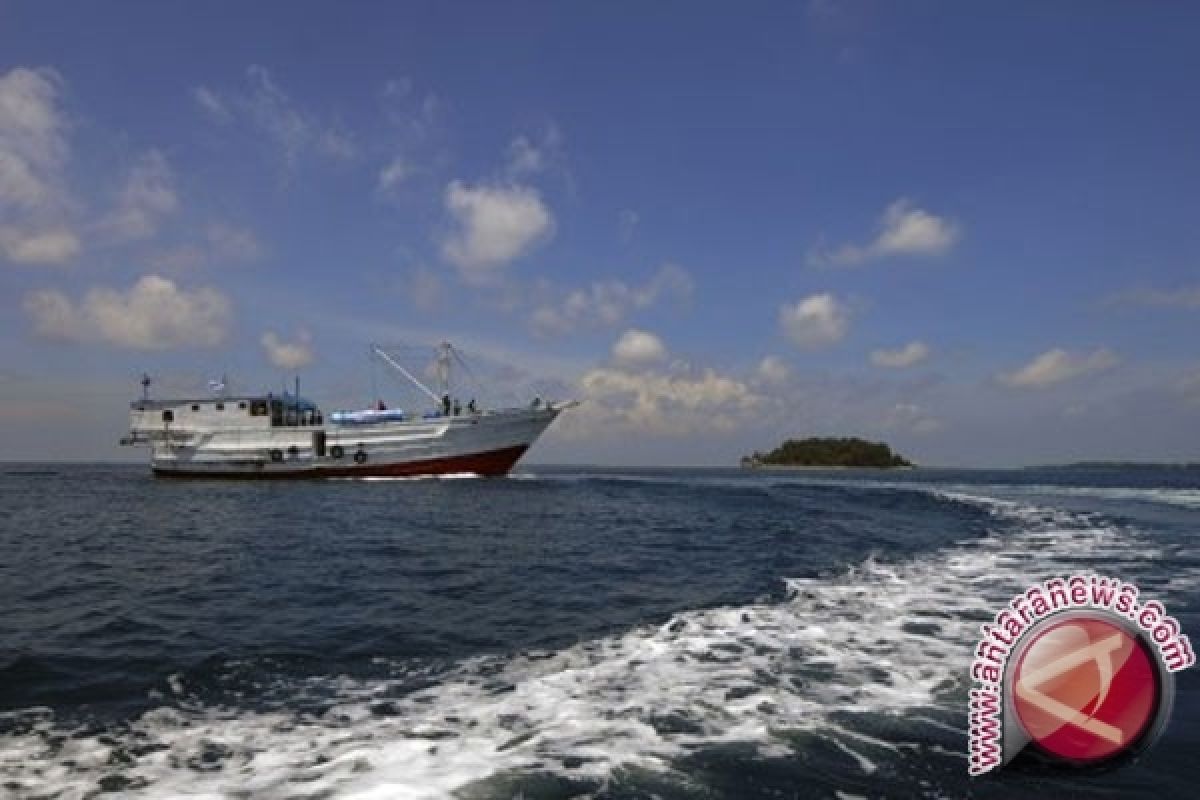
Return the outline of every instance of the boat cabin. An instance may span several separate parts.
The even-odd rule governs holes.
[[[324,426],[325,418],[316,404],[304,398],[285,393],[249,396],[170,399],[141,399],[131,403],[131,433],[135,436],[168,430],[209,431],[236,429],[249,429],[311,427]]]

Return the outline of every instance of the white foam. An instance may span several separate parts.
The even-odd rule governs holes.
[[[399,476],[343,476],[331,478],[331,480],[366,482],[397,482],[467,480],[482,478],[480,474],[472,472],[458,472],[454,473],[428,474]]]
[[[990,484],[937,484],[915,481],[851,478],[797,476],[789,479],[770,481],[775,485],[801,485],[880,488],[941,493],[957,493],[968,496],[986,497],[997,502],[1002,498],[1023,497],[1045,498],[1064,497],[1084,497],[1105,500],[1115,500],[1167,505],[1185,508],[1200,508],[1200,489],[1191,488],[1066,486],[1049,484],[994,483]]]
[[[82,797],[113,772],[136,783],[122,793],[129,797],[220,797],[238,793],[264,798],[321,794],[355,799],[444,797],[474,782],[509,771],[534,770],[605,779],[618,765],[670,771],[674,760],[700,748],[733,742],[754,745],[770,755],[789,752],[783,732],[805,730],[826,736],[864,776],[878,768],[869,754],[897,745],[856,731],[846,718],[860,712],[924,716],[922,709],[956,709],[980,620],[1027,583],[1073,569],[1079,554],[1123,563],[1156,556],[1137,532],[1108,526],[1094,518],[959,492],[943,492],[949,500],[981,506],[1001,519],[1019,523],[1020,533],[997,533],[894,565],[870,559],[836,576],[788,580],[786,601],[682,612],[658,627],[643,627],[553,652],[475,658],[462,662],[421,690],[404,693],[406,665],[396,664],[396,676],[386,680],[310,679],[295,690],[333,698],[335,704],[322,714],[225,708],[187,702],[150,711],[113,736],[122,748],[151,745],[125,767],[109,765],[115,748],[90,731],[51,745],[47,737],[67,733],[47,711],[38,712],[31,731],[0,737],[0,783],[13,780],[31,794],[55,790],[62,799]]]

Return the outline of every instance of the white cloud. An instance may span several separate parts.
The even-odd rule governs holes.
[[[17,67],[0,77],[0,208],[14,206],[29,210],[41,208],[55,201],[59,192],[59,172],[69,153],[65,134],[66,122],[57,105],[62,81],[54,70]]]
[[[785,335],[796,345],[803,348],[817,348],[835,343],[845,336],[849,323],[849,313],[845,305],[830,293],[818,293],[804,298],[793,305],[785,305],[780,309],[779,324]]]
[[[180,289],[174,282],[156,275],[141,277],[128,291],[93,287],[78,305],[62,293],[54,290],[35,291],[26,296],[23,307],[33,320],[35,334],[45,338],[83,342],[102,341],[121,347],[145,350],[215,346],[224,340],[231,316],[231,305],[224,295],[212,288]]]
[[[295,108],[288,97],[274,81],[266,68],[252,64],[247,70],[247,77],[251,86],[250,94],[240,103],[249,114],[254,124],[276,142],[283,151],[286,163],[294,165],[301,153],[312,147],[315,136],[314,125],[307,115]]]
[[[1193,286],[1170,289],[1146,288],[1133,289],[1115,296],[1110,300],[1110,304],[1167,308],[1194,309],[1200,309],[1200,286]]]
[[[446,260],[458,266],[465,280],[475,283],[486,283],[494,278],[495,270],[521,256],[553,233],[554,219],[534,188],[516,185],[481,185],[472,187],[454,180],[445,188],[444,205],[458,227],[442,244],[442,255]]]
[[[564,418],[564,433],[569,437],[584,438],[599,436],[610,437],[614,431],[629,431],[641,434],[676,436],[694,433],[725,433],[735,430],[755,418],[764,400],[744,382],[709,369],[697,370],[674,370],[663,372],[606,367],[589,370],[580,380],[579,388],[585,403]]]
[[[514,138],[508,148],[506,170],[511,177],[520,177],[524,175],[535,174],[562,167],[562,135],[557,126],[551,123],[546,126],[538,137],[520,135]]]
[[[262,256],[264,248],[253,231],[247,228],[220,222],[213,222],[207,228],[205,234],[210,259],[215,262],[232,262],[243,263],[256,261]]]
[[[443,289],[442,282],[436,272],[422,265],[411,270],[401,288],[406,294],[414,307],[427,311],[437,307],[441,300]]]
[[[402,156],[396,156],[379,171],[377,186],[378,191],[385,193],[395,190],[411,175],[411,167]]]
[[[937,256],[948,252],[962,236],[959,226],[949,220],[913,206],[910,200],[902,198],[888,206],[879,223],[880,230],[875,239],[864,245],[849,243],[830,251],[818,247],[809,253],[808,262],[816,266],[852,266],[892,256]]]
[[[310,154],[338,161],[350,160],[357,155],[357,148],[350,133],[339,125],[325,120],[295,104],[266,68],[259,65],[252,65],[246,70],[247,89],[220,93],[204,86],[193,89],[192,95],[197,104],[210,119],[223,123],[240,118],[272,141],[279,150],[288,169],[295,168],[305,156]]]
[[[900,348],[891,350],[885,349],[878,349],[873,351],[870,356],[871,363],[876,366],[892,368],[906,368],[918,364],[927,358],[929,354],[929,347],[921,341],[913,341]]]
[[[175,189],[173,172],[165,157],[158,150],[151,150],[140,157],[131,169],[125,184],[120,193],[116,210],[101,220],[97,227],[101,236],[110,243],[115,243],[148,238],[155,234],[162,219],[176,210],[178,201]]]
[[[896,403],[884,415],[882,422],[883,429],[887,430],[918,434],[931,434],[942,430],[943,426],[942,422],[930,414],[921,406],[913,403]]]
[[[339,127],[331,127],[319,132],[316,139],[316,149],[319,153],[337,160],[349,160],[357,156],[357,148],[349,132]]]
[[[616,363],[625,367],[637,367],[650,365],[665,360],[667,353],[666,347],[659,337],[649,332],[633,329],[624,332],[613,345],[612,356]]]
[[[63,264],[77,257],[81,250],[81,244],[75,233],[68,228],[61,226],[44,229],[37,229],[5,226],[0,228],[0,249],[8,260],[19,263],[30,264]]]
[[[204,86],[198,86],[193,89],[192,96],[197,105],[215,121],[224,123],[232,120],[232,114],[226,103],[217,92]]]
[[[586,327],[613,327],[622,323],[632,312],[649,308],[665,298],[685,302],[693,293],[694,283],[688,272],[678,265],[668,263],[662,266],[649,281],[639,286],[632,286],[621,280],[596,281],[587,287],[571,290],[554,302],[541,304],[531,313],[530,324],[535,333],[542,335],[561,335]]]
[[[160,251],[148,260],[156,269],[178,272],[193,269],[212,264],[219,265],[249,263],[261,258],[265,249],[253,231],[242,227],[218,221],[209,224],[205,230],[203,242],[188,243]]]
[[[440,119],[443,109],[441,101],[432,92],[421,95],[415,91],[413,81],[407,77],[387,81],[379,95],[382,116],[389,125],[387,134],[394,147],[393,155],[379,170],[376,177],[376,192],[385,197],[394,194],[417,176],[428,172],[431,166],[445,160],[444,142],[440,136]]]
[[[311,337],[307,331],[300,330],[293,341],[284,341],[273,331],[266,331],[261,338],[261,343],[270,363],[274,366],[282,369],[293,370],[302,368],[312,363],[314,356],[311,344]]]
[[[756,370],[757,376],[761,382],[768,384],[781,384],[786,382],[791,375],[791,368],[779,357],[772,355],[767,355],[759,363]]]
[[[514,175],[541,172],[545,167],[545,156],[526,136],[519,136],[509,145],[508,158],[508,171]]]
[[[1114,366],[1118,361],[1118,357],[1106,348],[1100,348],[1086,354],[1069,352],[1060,348],[1054,348],[1039,355],[1022,367],[1014,372],[1002,374],[999,380],[1010,386],[1039,388],[1063,382],[1086,374],[1104,370]]]
[[[414,90],[414,82],[406,77],[386,81],[379,95],[383,116],[395,131],[406,146],[411,147],[431,137],[437,128],[444,105],[435,94],[429,92],[420,97]]]
[[[640,220],[640,217],[637,212],[631,209],[622,209],[618,215],[618,239],[623,244],[628,244],[633,238]]]
[[[17,67],[0,76],[0,256],[13,263],[40,264],[58,264],[73,260],[81,250],[80,237],[67,225],[66,212],[73,202],[66,189],[63,170],[69,155],[66,119],[59,106],[62,81],[54,70]]]

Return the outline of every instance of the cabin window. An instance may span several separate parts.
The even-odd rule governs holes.
[[[193,404],[190,409],[194,412],[199,412],[200,408],[199,404]]]
[[[251,416],[263,416],[267,415],[267,403],[261,400],[257,400],[252,403],[250,411]]]
[[[224,404],[222,403],[216,403],[214,408],[218,411],[223,411],[224,409]]]
[[[247,403],[243,401],[238,403],[238,408],[241,410],[246,410],[247,408]]]
[[[162,420],[165,422],[172,422],[174,418],[173,410],[164,410],[162,413]]]

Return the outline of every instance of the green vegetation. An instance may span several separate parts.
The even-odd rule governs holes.
[[[856,437],[844,438],[829,437],[825,438],[814,437],[800,440],[790,439],[767,454],[757,452],[740,460],[743,467],[771,466],[836,467],[861,467],[880,468],[907,467],[913,465],[885,444],[867,441]]]

